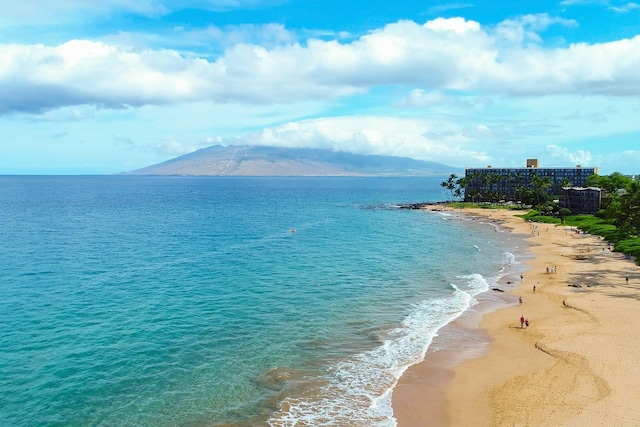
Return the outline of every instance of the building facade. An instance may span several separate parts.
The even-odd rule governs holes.
[[[600,209],[602,200],[602,190],[599,188],[589,187],[585,188],[579,187],[567,187],[563,189],[563,196],[561,199],[561,207],[568,208],[574,214],[594,214]]]
[[[527,159],[525,168],[496,168],[489,166],[485,168],[465,168],[465,201],[486,202],[506,201],[519,202],[522,188],[532,188],[538,179],[549,178],[552,186],[546,190],[551,194],[561,196],[565,193],[563,189],[567,187],[586,187],[586,180],[589,176],[599,173],[596,167],[584,168],[579,165],[569,168],[541,168],[537,159]]]

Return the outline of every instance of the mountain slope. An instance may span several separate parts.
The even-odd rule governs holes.
[[[129,172],[127,174],[161,175],[239,176],[346,176],[369,175],[439,175],[456,171],[456,168],[438,163],[399,157],[366,155],[359,155],[320,149],[283,148],[256,146],[225,146],[215,145],[154,165]]]

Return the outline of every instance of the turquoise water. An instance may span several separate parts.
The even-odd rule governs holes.
[[[396,204],[443,199],[439,178],[223,178],[102,176],[98,177],[0,177],[0,278],[0,426],[108,426],[315,425],[395,426],[390,400],[393,386],[404,369],[422,358],[437,330],[473,304],[475,295],[486,290],[512,265],[506,237],[486,224],[456,220],[441,214],[395,209]]]

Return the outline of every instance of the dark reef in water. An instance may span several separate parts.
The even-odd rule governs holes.
[[[418,202],[416,203],[400,204],[396,206],[400,209],[424,209],[424,208],[436,205],[443,205],[447,203],[448,202]]]

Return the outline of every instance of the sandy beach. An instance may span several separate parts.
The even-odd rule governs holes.
[[[480,354],[449,349],[429,353],[424,362],[408,369],[393,392],[393,408],[399,427],[436,426],[609,426],[640,425],[640,386],[637,382],[640,371],[640,270],[633,261],[609,250],[607,242],[595,236],[578,233],[566,227],[526,222],[514,215],[524,213],[504,210],[465,209],[462,214],[478,216],[527,237],[532,257],[526,260],[527,268],[523,277],[510,278],[520,285],[503,297],[514,303],[485,315],[474,324],[472,319],[451,327],[486,338],[489,343]],[[521,327],[521,316],[529,321],[529,326]]]

